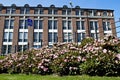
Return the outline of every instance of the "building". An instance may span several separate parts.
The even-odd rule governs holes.
[[[47,45],[51,46],[53,43],[58,42],[71,42],[71,41],[75,42],[80,43],[82,39],[86,37],[90,37],[90,36],[97,39],[100,38],[102,38],[104,35],[105,34],[109,33],[115,35],[116,35],[116,31],[114,21],[114,10],[104,9],[95,9],[85,8],[81,8],[78,6],[69,8],[66,4],[62,7],[55,7],[55,5],[50,5],[50,7],[44,7],[41,5],[40,4],[34,7],[35,6],[30,6],[27,4],[26,4],[23,6],[17,6],[14,4],[13,4],[10,6],[5,6],[1,4],[0,5],[0,54],[4,54],[13,53],[17,51],[23,51],[28,48],[35,47],[39,47]],[[28,20],[29,18],[29,22]]]

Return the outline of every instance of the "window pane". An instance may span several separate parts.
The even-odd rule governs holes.
[[[24,14],[24,8],[21,8],[20,10],[20,14]]]
[[[34,14],[38,14],[38,9],[37,7],[34,11]]]
[[[24,42],[27,42],[28,38],[28,33],[26,32],[24,32]]]
[[[58,38],[57,33],[54,33],[54,42],[55,42],[59,41],[57,40]]]
[[[38,20],[34,20],[34,29],[38,29]]]
[[[48,41],[51,42],[52,42],[52,33],[50,31],[48,34]]]
[[[40,10],[39,14],[43,14],[43,9],[40,9]]]
[[[22,51],[22,45],[18,45],[18,51]]]
[[[21,19],[19,23],[19,28],[22,29],[23,29],[24,23],[23,19],[22,21]]]
[[[70,33],[68,33],[68,42],[71,42],[72,40],[72,34]]]
[[[93,30],[94,30],[93,21],[90,21],[90,29]]]
[[[7,42],[8,36],[8,32],[4,32],[4,40],[2,41]]]
[[[81,33],[78,33],[78,42],[81,42]]]
[[[67,21],[62,21],[62,23],[63,29],[67,29],[66,22]]]
[[[81,21],[81,26],[82,30],[85,30],[84,21]]]
[[[7,45],[3,45],[2,50],[2,54],[6,54],[7,49]]]
[[[37,42],[38,36],[38,32],[34,32],[34,42]]]
[[[57,21],[54,21],[54,29],[57,29]]]
[[[111,22],[107,22],[108,31],[109,30],[111,30],[110,23]]]
[[[84,10],[81,10],[81,15],[84,15]]]
[[[49,9],[48,12],[48,14],[52,14],[52,9]]]
[[[95,21],[95,27],[97,31],[98,29],[98,22]]]
[[[71,21],[68,21],[68,29],[71,29]],[[73,27],[73,26],[72,25],[72,27]]]
[[[10,10],[12,9],[8,8],[7,7],[6,14],[10,14]]]
[[[68,38],[68,34],[67,33],[63,33],[64,39],[63,37],[63,42],[67,42]]]
[[[52,29],[52,20],[49,20],[48,23],[48,28],[51,29]]]
[[[107,16],[107,11],[104,11],[103,14],[103,16]]]
[[[13,29],[14,25],[14,20],[11,20],[10,25],[10,29]]]
[[[39,32],[39,38],[38,39],[40,43],[42,39],[42,32]]]
[[[28,8],[26,8],[26,14],[29,14],[30,13],[30,9]]]
[[[9,42],[12,42],[13,36],[13,32],[9,32]]]
[[[25,28],[23,29],[28,29],[28,23],[26,19],[25,21]]]
[[[12,47],[11,45],[8,45],[8,53],[11,53]]]
[[[57,14],[57,10],[54,10],[54,14]]]
[[[43,21],[41,19],[39,22],[39,29],[43,29],[42,25]]]
[[[9,20],[5,20],[5,29],[8,29],[9,27]]]
[[[12,12],[10,13],[15,14],[16,10],[15,8],[12,8]]]
[[[67,14],[70,15],[71,15],[71,10],[69,10],[71,9],[67,10]]]
[[[62,15],[66,15],[66,10],[62,10]]]
[[[19,42],[21,42],[23,41],[23,32],[19,32],[19,40],[18,38]]]
[[[76,10],[76,15],[79,15],[79,10]]]
[[[80,30],[80,21],[76,21],[77,30]]]
[[[103,22],[103,28],[106,32],[107,28],[106,30],[106,24],[107,23]]]

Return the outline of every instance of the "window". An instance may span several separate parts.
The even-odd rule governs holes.
[[[24,20],[20,20],[19,23],[19,28],[22,29],[24,28]]]
[[[53,43],[56,42],[57,42],[57,32],[49,32],[48,35],[48,41]]]
[[[22,42],[23,36],[23,32],[19,32],[19,42]]]
[[[63,29],[67,29],[67,21],[62,21],[62,23]]]
[[[91,33],[91,37],[95,39],[97,39],[99,36],[98,32],[96,36],[96,33]]]
[[[5,20],[5,29],[13,29],[14,25],[14,20]]]
[[[13,36],[13,32],[9,32],[9,37],[8,41],[11,42],[12,42]]]
[[[68,21],[68,29],[71,29],[71,21]]]
[[[28,27],[27,20],[20,20],[19,23],[19,28],[22,29],[28,29]]]
[[[28,32],[24,32],[24,42],[27,42],[28,38]]]
[[[111,30],[110,22],[103,22],[103,29],[106,31]]]
[[[34,20],[34,29],[42,29],[42,20]]]
[[[7,7],[6,14],[10,14],[11,13],[10,10],[12,9],[8,8]]]
[[[12,47],[12,45],[3,45],[2,50],[2,54],[5,54],[3,55],[10,53],[11,53]]]
[[[81,16],[85,15],[84,14],[84,10],[81,10]]]
[[[21,14],[29,14],[30,12],[30,8],[21,8],[20,13]]]
[[[6,14],[15,14],[15,10],[16,12],[15,8],[7,8],[6,10]]]
[[[76,15],[79,15],[79,10],[76,10]]]
[[[43,14],[43,9],[39,8],[35,8],[34,13],[35,14]]]
[[[67,11],[67,15],[71,15],[71,9],[68,9]]]
[[[85,36],[85,33],[78,33],[77,38],[78,36],[77,41],[80,42],[81,42],[83,38],[84,40]]]
[[[9,20],[5,20],[5,29],[9,29]]]
[[[55,9],[49,9],[48,12],[48,14],[57,14],[57,10]]]
[[[64,21],[66,20],[62,21],[62,25],[64,30],[68,30],[66,29],[70,30],[71,28],[71,21]]]
[[[4,32],[4,37],[3,41],[6,42],[12,42],[13,36],[13,32]]]
[[[62,10],[62,15],[71,15],[71,9],[66,9],[68,10]]]
[[[90,30],[96,30],[94,29],[98,30],[98,22],[96,21],[90,21]]]
[[[63,37],[63,42],[71,42],[72,40],[72,34],[70,33],[63,33],[64,39]]]
[[[34,32],[34,42],[41,42],[42,38],[42,32]]]
[[[13,29],[14,25],[14,20],[11,20],[10,23],[10,29]]]
[[[89,16],[93,16],[93,11],[91,10],[89,10]]]
[[[28,32],[19,32],[19,40],[18,38],[19,42],[27,42],[28,38]]]
[[[52,20],[49,20],[48,23],[48,28],[51,29],[52,29]]]
[[[28,49],[28,45],[18,45],[18,51],[24,51]]]
[[[49,9],[48,12],[48,14],[52,14],[52,9]]]
[[[7,42],[8,36],[8,32],[6,32],[4,33],[4,37],[3,41],[6,42]]]
[[[84,21],[76,21],[77,30],[85,30],[84,25]]]
[[[107,11],[104,11],[103,14],[103,16],[107,16]]]
[[[54,29],[57,29],[57,21],[54,21]]]
[[[48,41],[51,42],[52,42],[52,32],[49,32],[48,35]]]
[[[55,20],[48,20],[48,29],[57,29],[57,21]]]
[[[66,15],[66,10],[62,10],[62,15]]]

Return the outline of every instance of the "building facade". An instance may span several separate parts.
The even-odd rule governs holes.
[[[98,9],[80,8],[79,6],[73,7],[75,8],[70,8],[65,5],[62,7],[55,7],[55,5],[50,5],[50,7],[43,7],[40,4],[35,7],[32,6],[32,7],[27,4],[26,4],[23,6],[17,6],[14,4],[13,4],[10,6],[3,6],[1,3],[0,5],[0,54],[4,54],[13,53],[19,51],[23,51],[28,48],[34,47],[38,47],[39,48],[43,46],[48,45],[50,46],[57,42],[75,42],[80,43],[83,38],[88,37],[92,37],[96,39],[101,38],[106,34],[111,34],[116,35],[116,31],[114,21],[114,10],[104,9]],[[32,20],[30,23],[27,19]]]

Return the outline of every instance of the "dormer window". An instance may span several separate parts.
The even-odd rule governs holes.
[[[103,14],[103,16],[107,16],[107,11],[104,11]]]

